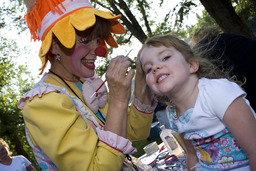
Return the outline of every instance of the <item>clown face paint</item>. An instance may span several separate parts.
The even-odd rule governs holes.
[[[83,35],[81,36],[77,34],[76,36],[76,40],[77,40],[73,48],[69,49],[64,47],[60,44],[58,43],[54,43],[51,53],[60,55],[60,61],[57,61],[57,60],[53,62],[51,67],[52,71],[58,74],[63,78],[70,81],[79,81],[81,77],[82,78],[88,78],[94,76],[95,72],[94,70],[95,68],[95,62],[97,58],[96,53],[95,55],[95,50],[98,46],[99,38],[89,39],[88,39]]]
[[[94,55],[90,55],[91,48],[88,47],[84,45],[81,46],[77,47],[76,47],[70,58],[71,68],[72,66],[73,71],[79,75],[80,75],[84,78],[86,78],[90,77],[94,75],[95,64],[96,56]]]

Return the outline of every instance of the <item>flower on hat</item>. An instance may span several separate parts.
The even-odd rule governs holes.
[[[107,50],[106,42],[110,47],[119,47],[112,34],[112,33],[119,34],[125,33],[125,30],[123,26],[118,20],[121,16],[121,15],[114,16],[111,12],[99,10],[92,7],[91,3],[87,0],[37,0],[35,3],[35,0],[27,0],[26,4],[28,8],[28,12],[25,16],[25,18],[33,40],[41,40],[42,44],[39,52],[39,56],[41,60],[42,64],[41,71],[43,71],[46,65],[47,61],[47,55],[52,43],[53,34],[57,37],[61,44],[67,48],[71,48],[75,45],[76,31],[74,30],[83,31],[91,27],[95,24],[96,20],[96,16],[103,18],[108,20],[111,26],[111,32],[105,38],[99,42],[99,46],[103,47]],[[31,5],[33,2],[34,6]],[[107,56],[107,52],[105,56]]]

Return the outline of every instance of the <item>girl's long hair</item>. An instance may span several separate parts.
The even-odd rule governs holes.
[[[224,70],[219,69],[212,61],[207,58],[202,57],[207,52],[203,52],[198,46],[198,49],[193,49],[184,41],[180,39],[176,36],[171,34],[167,34],[165,35],[158,35],[148,38],[145,42],[145,46],[149,46],[158,47],[162,46],[169,47],[173,47],[182,53],[188,63],[192,60],[196,58],[199,62],[199,68],[197,72],[196,73],[199,79],[203,77],[212,79],[217,78],[230,78],[229,76],[229,72]]]
[[[216,65],[215,64],[219,62],[220,65],[223,62],[216,59],[213,61],[206,57],[205,56],[210,49],[201,47],[199,46],[195,48],[192,49],[189,44],[184,41],[180,39],[176,36],[172,34],[167,34],[165,35],[158,35],[151,37],[146,40],[144,44],[147,48],[149,46],[158,47],[162,46],[169,47],[173,47],[179,51],[180,52],[181,52],[187,62],[190,63],[191,60],[197,59],[199,63],[199,68],[195,75],[197,75],[199,79],[204,77],[207,78],[211,79],[226,78],[231,81],[233,81],[242,86],[241,82],[237,80],[236,76],[230,76],[230,73],[231,69],[227,69],[227,70],[222,69]],[[168,105],[170,105],[172,101],[170,101],[166,103],[166,97],[159,97],[159,100],[163,102]],[[216,42],[211,42],[214,43]]]

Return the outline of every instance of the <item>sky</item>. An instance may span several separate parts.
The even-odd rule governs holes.
[[[27,53],[22,53],[20,57],[18,58],[16,62],[20,64],[27,64],[28,68],[28,69],[32,74],[33,78],[34,76],[37,82],[40,78],[38,69],[41,67],[41,62],[38,56],[39,49],[41,44],[41,42],[34,42],[30,40],[30,34],[28,29],[27,29],[20,35],[15,35],[15,31],[8,31],[6,34],[15,39],[19,47],[23,48],[21,47],[27,48]],[[118,55],[125,55],[132,49],[131,53],[130,53],[129,57],[133,58],[133,57],[137,56],[137,52],[138,52],[141,46],[141,44],[136,38],[132,38],[132,44],[127,46],[119,46],[118,48],[114,48],[113,53],[111,56],[114,57]],[[168,11],[175,6],[173,5],[176,4],[181,0],[172,0],[167,2],[165,3],[167,4],[163,4],[162,8],[159,8],[159,13],[157,13],[157,18],[158,20],[162,18],[164,13],[161,11]],[[186,19],[185,17],[184,23],[186,23],[186,25],[194,24],[196,21],[196,14],[197,13],[193,12]],[[4,2],[9,3],[9,0],[1,0],[0,5],[1,6]],[[48,66],[46,70],[47,71],[50,66],[49,67],[49,63]],[[156,5],[152,6],[158,7],[157,3]],[[194,9],[194,11],[198,11],[198,9]],[[154,4],[157,1],[153,1]],[[96,65],[98,64],[96,61]],[[202,9],[200,6],[199,9],[201,8]],[[23,15],[26,13],[22,14]]]

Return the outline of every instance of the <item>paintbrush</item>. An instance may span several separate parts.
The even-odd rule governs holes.
[[[92,95],[90,98],[94,97],[99,90],[105,83],[107,81],[106,78],[103,82]],[[126,55],[127,58],[128,56],[133,49],[131,49]]]

